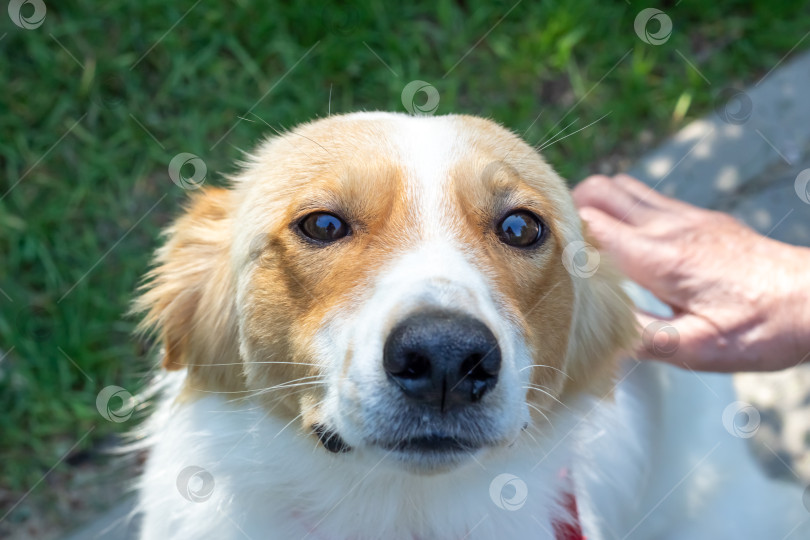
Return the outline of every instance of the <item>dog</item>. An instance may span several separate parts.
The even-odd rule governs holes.
[[[142,539],[240,538],[336,540],[385,539],[758,539],[807,538],[809,517],[799,487],[766,479],[724,415],[736,399],[728,376],[694,373],[629,357],[639,338],[632,305],[666,318],[666,306],[623,279],[598,252],[579,218],[565,183],[533,148],[495,122],[471,116],[426,116],[365,112],[323,118],[270,139],[249,155],[228,189],[205,187],[194,193],[184,214],[170,227],[134,308],[144,314],[142,329],[155,332],[162,345],[161,397],[146,428],[149,456],[138,487]]]

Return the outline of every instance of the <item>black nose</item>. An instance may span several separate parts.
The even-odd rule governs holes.
[[[421,402],[439,407],[443,411],[451,405],[471,403],[479,400],[496,385],[501,363],[501,353],[495,336],[482,322],[469,316],[446,312],[426,312],[412,315],[395,326],[388,337],[384,346],[383,367],[390,378],[411,398]]]

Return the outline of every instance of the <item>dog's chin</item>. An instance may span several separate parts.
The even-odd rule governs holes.
[[[472,461],[472,457],[468,453],[428,454],[400,453],[392,454],[404,471],[411,474],[428,476],[448,473],[457,469]]]
[[[378,442],[376,445],[397,461],[407,471],[415,474],[432,475],[451,471],[473,460],[475,455],[482,450],[483,446],[467,441],[463,441],[438,434],[432,434],[395,442]]]
[[[384,439],[376,438],[368,443],[369,447],[375,448],[381,453],[389,458],[406,471],[414,474],[427,475],[446,473],[473,463],[477,461],[480,454],[504,445],[498,441],[478,438],[474,440],[462,438],[441,433],[431,433],[414,436],[406,439]]]

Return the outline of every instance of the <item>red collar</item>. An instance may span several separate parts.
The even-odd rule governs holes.
[[[553,524],[556,540],[587,540],[586,536],[583,534],[579,519],[578,509],[576,499],[573,493],[567,492],[564,496],[565,507],[571,516],[571,520],[566,522],[556,522]]]

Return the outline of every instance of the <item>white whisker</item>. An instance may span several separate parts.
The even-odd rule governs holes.
[[[242,365],[263,364],[295,365],[309,366],[313,366],[320,367],[320,364],[311,363],[295,362],[273,361],[249,361],[247,362],[219,363],[203,364],[186,364],[189,366],[197,367],[220,366]]]
[[[548,423],[549,425],[553,425],[551,421],[545,413],[538,407],[527,401],[527,405],[538,412]]]
[[[533,436],[529,430],[530,429],[525,429],[521,431],[527,435],[538,445],[540,444],[538,440]]]
[[[267,446],[268,446],[284,431],[291,425],[299,418],[303,416],[303,411],[297,415],[291,420],[280,430],[277,433],[270,441]]]
[[[258,390],[250,397],[257,397],[273,391],[289,389],[290,388],[296,388],[304,386],[326,385],[328,383],[325,381],[306,381],[302,382],[292,383],[287,383],[278,385],[268,388]]]
[[[243,398],[248,399],[274,390],[306,385],[311,384],[326,384],[326,381],[320,380],[305,382],[299,382],[302,381],[306,381],[309,379],[321,379],[322,375],[315,375],[296,379],[270,387],[254,390],[222,391],[224,390],[209,390],[201,388],[189,387],[193,390],[205,393],[218,394],[246,394]]]
[[[609,112],[593,122],[569,134],[544,144],[544,145],[537,149],[537,151],[541,151],[550,146],[558,142],[587,128],[595,124],[603,119],[613,111],[609,111]]]
[[[550,397],[555,401],[568,410],[571,411],[571,409],[567,406],[555,396],[548,391],[548,390],[536,385],[530,385],[532,384],[521,387],[528,390],[535,390],[540,392]]]
[[[327,153],[331,155],[331,153],[318,142],[308,137],[294,131],[288,131],[284,132],[287,133],[299,136],[309,141],[318,146]],[[280,136],[284,135],[283,134],[256,114],[252,112],[249,114],[251,114],[261,121],[266,125],[272,129]]]
[[[566,377],[570,380],[573,380],[571,376],[563,371],[555,367],[541,364],[531,364],[533,365],[526,366],[520,369],[519,372],[537,367],[542,367],[546,368],[551,369],[558,372]]]
[[[551,140],[561,135],[567,131],[567,129],[579,121],[579,117],[576,118],[550,138],[548,136],[554,129],[564,118],[563,117],[546,133],[542,142],[535,146],[535,148],[542,146]]]
[[[270,402],[274,403],[270,409],[270,413],[286,398],[308,390],[304,387],[300,388],[300,389],[282,396],[279,396],[270,400]],[[248,396],[241,397],[237,397],[230,399],[226,400],[226,403],[234,403],[242,401],[248,401],[257,395],[257,392],[261,392],[261,390],[254,391],[254,393]],[[264,408],[264,405],[257,405],[256,407],[252,407],[245,410],[251,410]]]

